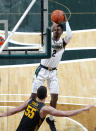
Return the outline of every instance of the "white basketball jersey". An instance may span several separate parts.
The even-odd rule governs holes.
[[[41,61],[41,65],[43,65],[47,67],[52,67],[53,68],[57,67],[59,63],[61,60],[62,56],[64,52],[64,48],[63,47],[60,49],[53,49],[52,47],[52,54],[51,58],[47,59],[42,59]],[[57,45],[55,44],[63,45],[63,40],[61,38],[57,41],[53,41],[52,39],[52,44],[54,44]]]

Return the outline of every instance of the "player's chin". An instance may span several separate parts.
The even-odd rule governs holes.
[[[56,33],[54,33],[54,37],[58,37],[58,34]]]

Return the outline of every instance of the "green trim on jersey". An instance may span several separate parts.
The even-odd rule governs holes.
[[[37,77],[41,69],[41,66],[38,66],[35,72],[36,77]]]

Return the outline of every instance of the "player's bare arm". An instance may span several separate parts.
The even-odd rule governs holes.
[[[51,23],[53,23],[51,27],[51,31],[53,32],[54,28],[58,26],[59,25],[54,22]]]
[[[28,100],[27,100],[23,103],[15,108],[13,108],[10,110],[4,113],[0,113],[0,117],[3,117],[12,115],[22,111],[26,108],[27,105],[30,100],[29,98]]]
[[[57,110],[54,108],[50,106],[48,106],[50,107],[46,106],[41,109],[41,114],[40,112],[42,119],[44,116],[45,118],[47,114],[48,114],[59,117],[67,117],[71,116],[76,115],[84,111],[86,111],[93,107],[96,107],[96,106],[92,105],[88,105],[90,106],[86,106],[85,108],[69,111],[63,111]]]

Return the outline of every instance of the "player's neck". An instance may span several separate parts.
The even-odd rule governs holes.
[[[61,38],[59,37],[53,37],[54,42],[55,41],[57,41]]]
[[[45,103],[45,99],[42,99],[42,100],[38,98],[37,97],[37,101],[40,102]]]

